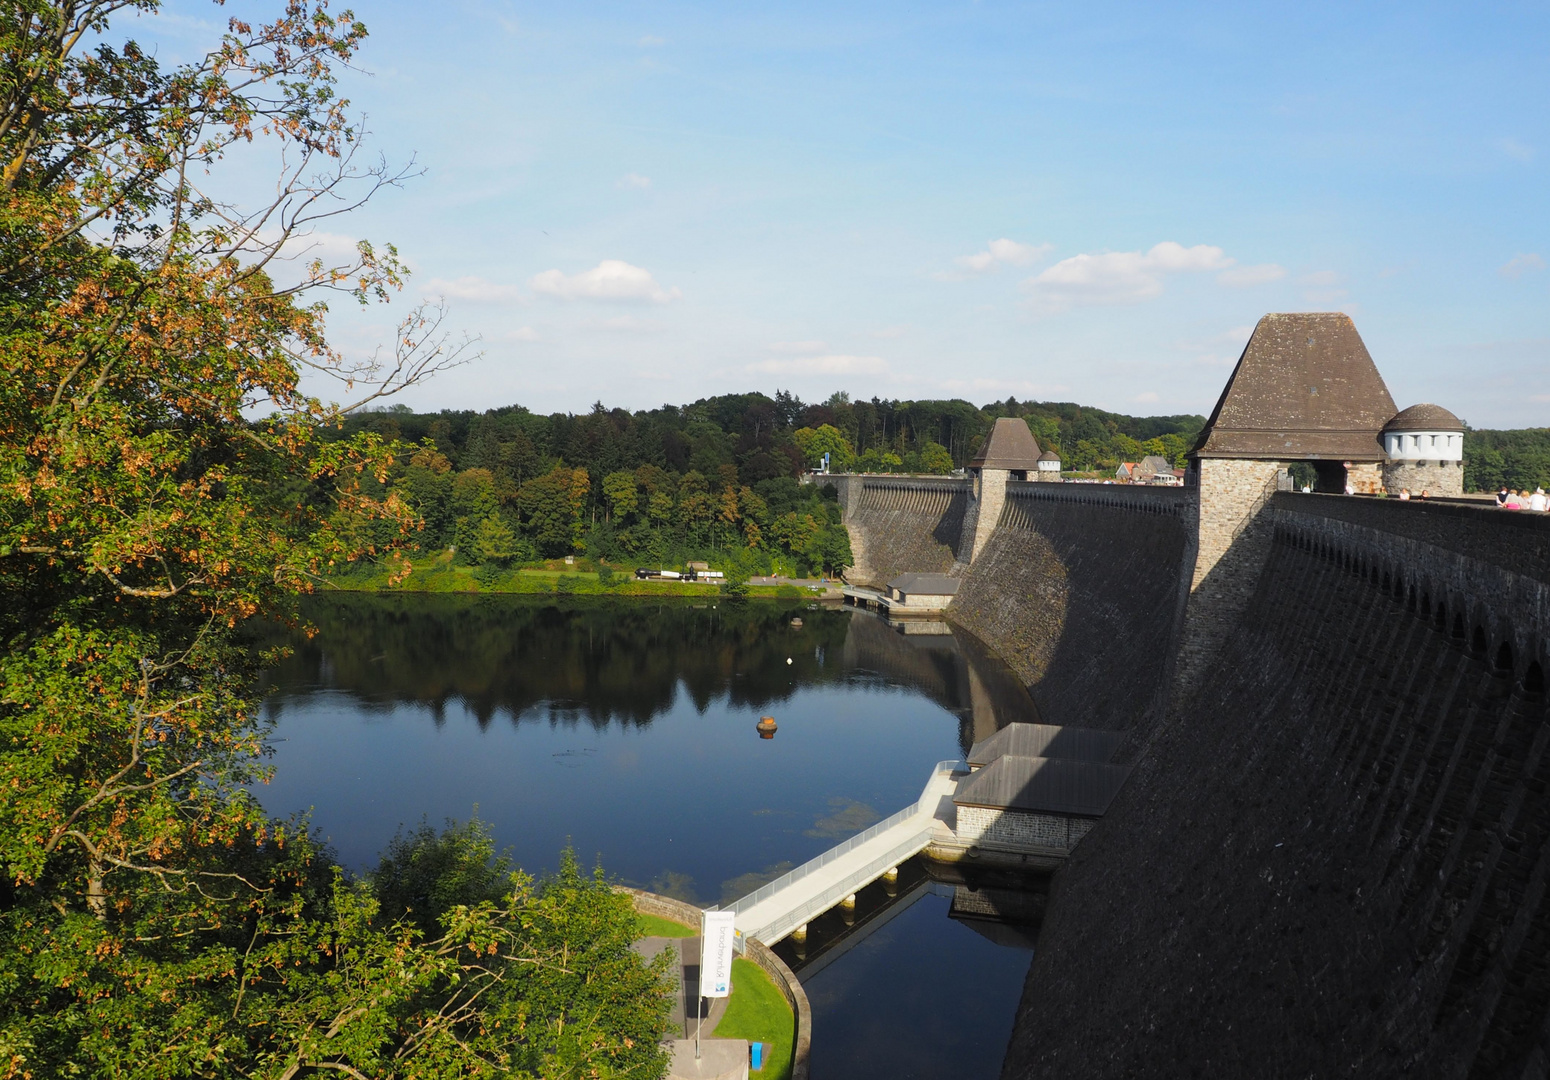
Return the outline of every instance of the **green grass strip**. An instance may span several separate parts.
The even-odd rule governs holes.
[[[698,934],[698,930],[673,920],[652,914],[636,913],[641,928],[639,937],[658,937],[681,938],[693,937]]]
[[[763,1069],[750,1075],[766,1080],[790,1080],[795,1038],[795,1016],[784,995],[762,968],[750,960],[738,958],[733,961],[733,991],[725,1014],[713,1033],[717,1037],[745,1039],[769,1044]]]

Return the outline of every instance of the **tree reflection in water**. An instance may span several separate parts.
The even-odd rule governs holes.
[[[700,713],[720,699],[737,708],[765,709],[787,700],[801,687],[871,682],[912,687],[960,718],[960,750],[1014,719],[1033,719],[1033,704],[1013,673],[966,634],[905,634],[864,612],[787,603],[606,600],[535,601],[529,598],[473,595],[331,594],[312,598],[305,612],[319,634],[289,637],[294,653],[267,674],[268,714],[278,720],[289,703],[323,688],[347,692],[369,709],[408,702],[428,706],[441,724],[448,702],[457,701],[486,728],[499,714],[513,720],[644,726],[673,706],[681,687]]]

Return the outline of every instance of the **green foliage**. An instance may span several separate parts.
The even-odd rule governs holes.
[[[829,469],[833,472],[845,472],[855,460],[855,448],[834,425],[825,423],[815,428],[801,428],[792,433],[792,438],[810,468],[818,468],[822,466],[825,454],[829,455]]]
[[[1527,490],[1531,492],[1538,487],[1550,488],[1550,428],[1516,430],[1466,430],[1464,440],[1464,483],[1466,492],[1494,492],[1505,486],[1515,491]]]
[[[390,851],[383,880],[406,922],[385,914],[369,882],[349,882],[304,823],[271,821],[249,791],[266,776],[257,666],[270,661],[243,636],[254,615],[296,621],[297,596],[363,558],[390,554],[423,527],[492,561],[519,547],[504,522],[512,470],[528,467],[522,445],[482,431],[466,463],[446,424],[431,420],[418,447],[395,444],[403,411],[360,421],[300,391],[302,367],[371,398],[393,393],[458,355],[433,338],[437,314],[411,311],[381,368],[350,367],[328,344],[319,289],[384,300],[404,275],[393,248],[362,242],[342,262],[313,262],[287,287],[265,269],[316,207],[351,204],[396,175],[351,164],[359,135],[332,80],[365,38],[365,27],[313,0],[287,0],[270,24],[233,19],[211,52],[172,69],[113,31],[117,13],[154,14],[157,0],[88,4],[28,0],[0,16],[0,528],[0,1037],[0,1075],[7,1077],[440,1077],[660,1075],[665,989],[627,947],[636,923],[626,901],[567,861],[552,882],[509,876],[494,894],[482,830],[414,834]],[[284,164],[269,206],[237,206],[205,186],[229,148]],[[425,560],[444,579],[466,573],[438,555]]]
[[[407,920],[423,933],[432,937],[444,916],[456,906],[498,901],[504,896],[511,869],[508,859],[496,856],[494,843],[484,823],[475,818],[463,824],[449,821],[440,833],[424,822],[408,834],[401,827],[367,880],[379,908],[379,920],[389,923]]]

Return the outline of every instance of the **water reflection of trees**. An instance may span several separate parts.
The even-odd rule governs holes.
[[[387,709],[402,701],[426,705],[439,720],[448,701],[460,701],[486,726],[496,714],[604,727],[613,722],[642,726],[671,706],[681,688],[701,712],[721,698],[738,707],[760,708],[788,699],[797,688],[844,682],[912,686],[962,718],[962,740],[972,741],[978,729],[1029,716],[1032,703],[1007,669],[949,636],[906,638],[879,620],[842,610],[762,603],[708,605],[673,601],[608,600],[542,601],[496,596],[332,594],[311,599],[306,612],[318,634],[292,640],[293,654],[267,673],[268,710],[277,717],[291,698],[326,689],[347,693],[369,708]]]

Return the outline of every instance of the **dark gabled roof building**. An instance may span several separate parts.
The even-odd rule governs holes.
[[[1341,313],[1266,314],[1258,323],[1191,454],[1197,458],[1245,458],[1266,460],[1330,459],[1375,464],[1386,458],[1378,435],[1398,410],[1350,317]]]
[[[998,419],[977,455],[969,464],[970,470],[993,469],[1023,472],[1035,471],[1041,453],[1038,443],[1024,420],[1014,417],[1004,417]]]
[[[1102,815],[1130,772],[1130,767],[1097,762],[1052,758],[1005,755],[961,781],[952,800],[956,806],[1097,818]]]
[[[974,745],[966,759],[971,769],[987,766],[1001,756],[1057,758],[1104,763],[1109,762],[1124,738],[1123,734],[1092,728],[1014,722]]]

